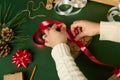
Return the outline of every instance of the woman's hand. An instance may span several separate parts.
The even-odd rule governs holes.
[[[80,20],[73,22],[73,24],[71,26],[71,31],[74,36],[75,36],[75,40],[79,40],[84,37],[87,36],[93,36],[99,34],[100,34],[100,24],[98,23],[92,22],[85,20]]]
[[[64,23],[63,25],[60,30],[61,31],[57,31],[57,25],[54,24],[49,30],[45,30],[45,35],[43,35],[43,36],[45,40],[45,45],[49,47],[53,47],[52,48],[56,45],[60,43],[66,43],[67,41],[66,30],[66,26]]]

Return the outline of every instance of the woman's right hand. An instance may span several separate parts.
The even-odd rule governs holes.
[[[85,20],[77,20],[79,21],[74,21],[72,25],[71,26],[71,31],[74,36],[75,36],[75,40],[79,40],[84,37],[87,36],[93,36],[99,34],[100,34],[100,24],[98,23],[93,22]]]

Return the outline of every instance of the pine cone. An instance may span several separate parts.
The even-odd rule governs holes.
[[[1,37],[6,41],[11,41],[13,39],[14,35],[14,34],[13,30],[8,27],[3,27],[1,31]]]
[[[0,40],[0,57],[4,57],[8,55],[9,52],[10,54],[10,48],[8,44],[6,44],[6,42]]]

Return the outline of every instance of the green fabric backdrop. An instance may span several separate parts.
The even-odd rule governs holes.
[[[54,19],[63,21],[68,27],[72,24],[73,21],[81,19],[84,19],[97,22],[103,21],[107,21],[107,17],[106,17],[108,10],[113,6],[110,6],[94,2],[88,1],[88,3],[87,5],[80,13],[73,16],[61,16],[55,13],[55,11],[53,10],[47,11],[42,5],[38,12],[33,12],[32,15],[38,14],[42,14],[46,15],[46,17],[42,17],[31,20],[26,16],[26,22],[20,27],[23,33],[21,34],[26,35],[26,34],[30,36],[30,38],[25,41],[23,41],[20,43],[16,43],[12,45],[11,44],[12,48],[11,53],[6,57],[2,58],[1,56],[0,59],[0,80],[3,80],[3,75],[11,73],[13,73],[21,71],[24,73],[24,80],[29,80],[30,75],[35,65],[37,65],[37,69],[34,76],[33,80],[59,80],[55,66],[55,64],[51,56],[51,48],[39,48],[34,45],[32,39],[34,32],[38,30],[38,26],[39,22],[50,19]],[[95,36],[92,41],[92,42],[88,48],[95,56],[97,58],[103,62],[107,64],[116,65],[120,65],[120,58],[119,60],[120,52],[120,44],[108,41],[99,41],[99,36]],[[89,80],[105,80],[112,75],[112,68],[99,65],[96,64],[91,61],[83,54],[81,54],[76,60],[77,65],[88,79]],[[11,63],[12,57],[13,54],[16,53],[17,49],[29,49],[27,50],[33,54],[32,59],[33,61],[26,69],[22,67],[18,68],[13,64]],[[0,4],[3,4],[4,2],[11,3],[13,8],[13,13],[16,14],[16,12],[20,11],[26,8],[26,4],[28,0],[9,0],[3,1],[5,0],[0,0]],[[34,0],[35,2],[35,6],[37,7],[40,0]],[[46,0],[43,0],[45,4]],[[112,34],[111,32],[110,36]]]

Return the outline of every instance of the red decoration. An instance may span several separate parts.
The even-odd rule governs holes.
[[[113,70],[113,72],[116,76],[120,78],[120,67],[115,67]]]
[[[32,62],[30,58],[31,58],[32,54],[31,56],[31,52],[30,54],[26,49],[24,50],[17,49],[19,50],[16,52],[17,53],[13,55],[12,58],[12,63],[16,64],[17,68],[21,66],[25,67],[26,69],[28,65],[28,63],[31,63]]]

